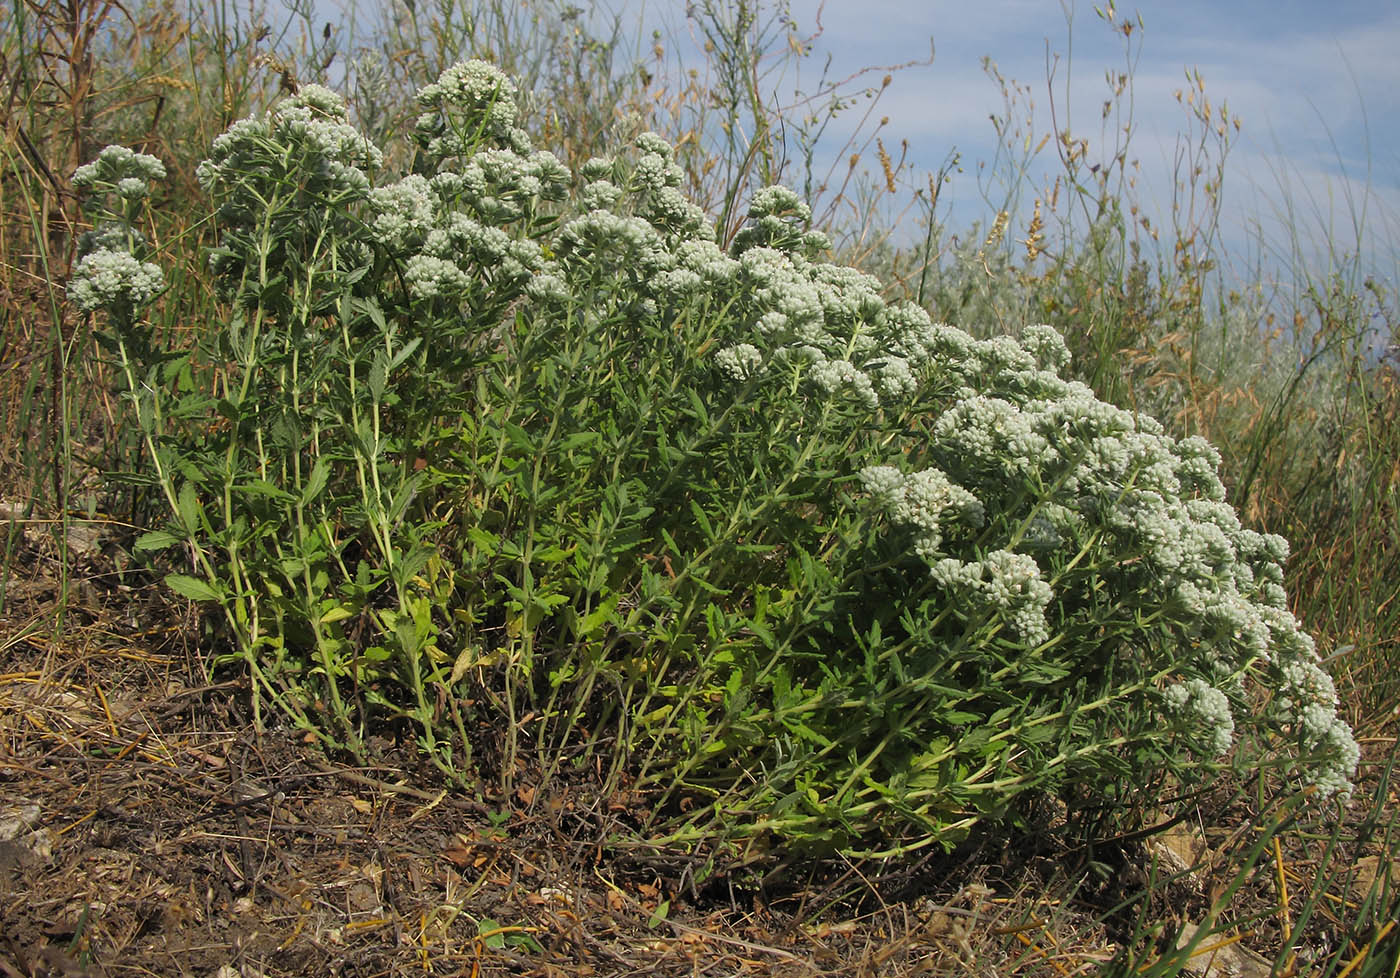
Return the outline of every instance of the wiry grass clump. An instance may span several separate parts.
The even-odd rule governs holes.
[[[1223,286],[1215,224],[1233,121],[1193,79],[1182,209],[1151,220],[1135,200],[1125,144],[1099,159],[1068,133],[1055,139],[1063,172],[1051,187],[1030,187],[1024,159],[1005,157],[1007,197],[982,228],[954,237],[937,224],[938,179],[916,198],[929,208],[926,240],[903,252],[868,218],[907,174],[878,141],[876,179],[807,177],[824,113],[811,99],[777,106],[758,80],[796,28],[747,4],[695,11],[712,59],[707,75],[670,75],[664,49],[630,57],[620,23],[606,36],[544,4],[405,9],[360,35],[220,17],[204,35],[158,5],[109,22],[110,8],[16,7],[4,38],[17,96],[6,107],[4,348],[16,517],[116,519],[147,530],[126,543],[142,562],[164,548],[171,587],[216,609],[218,642],[251,676],[255,695],[335,749],[361,752],[368,732],[397,717],[443,770],[469,787],[483,777],[533,793],[586,776],[598,792],[646,805],[641,835],[708,849],[722,869],[725,841],[765,867],[807,851],[881,857],[959,841],[975,825],[1031,825],[1036,805],[1058,795],[1077,839],[1119,835],[1185,817],[1202,770],[1247,787],[1254,832],[1221,843],[1213,859],[1230,867],[1196,937],[1270,920],[1282,968],[1309,934],[1327,934],[1317,968],[1380,975],[1384,955],[1369,953],[1395,900],[1384,872],[1360,899],[1348,885],[1359,853],[1391,853],[1388,766],[1357,781],[1382,806],[1359,826],[1319,800],[1349,786],[1356,746],[1393,744],[1395,374],[1365,351],[1374,320],[1393,321],[1393,296],[1345,257],[1324,281],[1294,267],[1292,291]],[[1107,915],[1127,970],[1172,974],[1183,963],[1152,909],[1182,880],[1152,875]],[[1289,881],[1287,847],[1320,828],[1343,861]],[[785,179],[819,198],[830,238],[812,230],[803,196],[762,187]],[[1268,877],[1276,903],[1250,918],[1237,897]],[[1234,759],[1293,758],[1244,779],[1226,763]],[[1011,123],[1013,96],[1001,129],[1008,148],[1037,144]],[[1340,680],[1338,702],[1307,630]],[[451,65],[487,54],[521,84],[482,64]],[[351,104],[315,83],[345,79]]]

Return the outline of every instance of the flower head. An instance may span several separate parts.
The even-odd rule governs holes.
[[[72,182],[75,187],[86,188],[96,188],[103,185],[119,188],[122,181],[135,180],[144,187],[146,181],[163,180],[166,176],[166,170],[160,160],[153,156],[136,152],[124,146],[112,145],[103,149],[94,161],[79,167],[74,173]]]
[[[83,312],[104,309],[127,312],[147,303],[164,288],[163,274],[159,266],[139,260],[127,251],[100,248],[82,257],[77,263],[68,286],[69,297]]]

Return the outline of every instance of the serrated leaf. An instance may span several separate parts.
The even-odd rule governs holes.
[[[341,281],[343,285],[352,285],[361,280],[370,270],[371,266],[367,264],[359,266],[348,271],[344,274]]]
[[[316,462],[305,486],[302,493],[302,502],[308,504],[314,500],[324,489],[328,481],[329,473],[329,466],[325,458],[320,458]]]
[[[235,485],[235,490],[241,493],[263,496],[284,501],[290,501],[294,499],[292,494],[268,481],[261,479],[254,479]]]
[[[390,522],[396,524],[402,519],[415,496],[423,480],[423,473],[419,471],[399,486],[391,500],[386,516]]]
[[[432,547],[420,544],[407,549],[402,555],[394,568],[395,579],[405,585],[424,568],[436,550]]]
[[[691,511],[707,542],[713,542],[715,538],[713,529],[706,515],[700,505],[693,498],[690,502]]]
[[[369,372],[368,383],[372,397],[377,402],[382,400],[387,383],[389,364],[388,356],[381,350],[375,356]]]
[[[185,532],[192,535],[198,531],[198,515],[199,505],[193,484],[186,481],[179,490],[177,498],[178,516]]]
[[[577,623],[575,632],[576,636],[586,638],[591,636],[609,622],[615,618],[616,608],[620,598],[619,594],[613,593],[601,605],[587,614]]]
[[[402,365],[404,361],[414,353],[421,344],[423,338],[419,337],[415,337],[402,348],[399,352],[395,354],[389,365],[390,373]]]
[[[197,601],[221,601],[221,594],[204,581],[187,575],[175,574],[169,574],[164,579],[165,584],[178,594],[190,600]]]
[[[379,329],[381,333],[387,331],[387,323],[382,310],[377,301],[373,298],[355,299],[355,305],[358,311],[368,317],[373,324]]]
[[[494,552],[500,547],[501,539],[498,535],[489,532],[477,526],[470,526],[465,530],[469,539],[477,548],[490,552]]]
[[[528,457],[532,456],[536,453],[534,440],[528,431],[522,427],[507,421],[505,427],[507,437],[512,446],[520,450],[522,454]]]

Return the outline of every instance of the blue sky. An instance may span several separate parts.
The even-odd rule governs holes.
[[[1137,194],[1158,228],[1170,221],[1174,164],[1190,119],[1174,94],[1188,87],[1187,72],[1198,72],[1214,108],[1224,103],[1241,123],[1228,157],[1220,235],[1240,279],[1306,265],[1314,280],[1328,273],[1327,244],[1344,253],[1361,252],[1363,271],[1400,286],[1400,4],[1395,0],[1125,0],[1117,7],[1116,22],[1142,20],[1127,46],[1085,0],[792,0],[788,6],[802,36],[817,32],[812,52],[794,73],[767,79],[780,98],[815,84],[828,57],[831,77],[842,78],[869,66],[927,60],[933,47],[932,62],[897,70],[874,115],[890,118],[880,132],[891,149],[908,142],[908,186],[922,186],[955,147],[964,167],[941,196],[943,222],[954,231],[988,219],[1000,201],[997,188],[978,188],[977,163],[992,161],[997,143],[989,116],[1004,110],[1001,93],[982,67],[990,57],[1004,78],[1023,84],[1035,111],[1030,124],[1037,140],[1052,129],[1047,64],[1053,64],[1057,124],[1090,141],[1088,156],[1095,161],[1112,150],[1113,122],[1104,130],[1099,113],[1107,92],[1104,71],[1123,72],[1131,59],[1133,132],[1129,157],[1140,165]],[[644,57],[652,29],[659,29],[670,52],[697,66],[694,25],[687,21],[685,0],[596,0],[595,14],[614,13]],[[855,108],[837,119],[821,143],[829,161],[844,160],[843,143],[863,110]],[[1053,146],[1047,146],[1032,171],[1032,185],[1049,182],[1056,163]],[[333,19],[354,0],[310,0],[320,19]],[[776,0],[749,0],[770,13]],[[882,70],[861,80],[878,86]]]
[[[782,84],[812,83],[829,54],[835,78],[862,68],[928,58],[932,40],[934,61],[897,71],[876,112],[891,120],[882,132],[889,147],[906,139],[915,171],[933,171],[956,146],[966,169],[950,186],[949,224],[956,228],[988,211],[974,179],[976,161],[991,159],[996,143],[989,115],[1003,110],[1002,94],[981,66],[985,55],[1005,77],[1028,86],[1038,136],[1052,129],[1046,55],[1058,56],[1055,84],[1058,119],[1091,141],[1088,155],[1103,154],[1109,135],[1099,127],[1108,69],[1120,73],[1133,60],[1133,130],[1130,157],[1139,161],[1144,208],[1169,218],[1173,164],[1189,116],[1174,94],[1187,87],[1187,72],[1200,72],[1206,95],[1241,121],[1226,167],[1222,236],[1235,258],[1289,264],[1289,240],[1299,237],[1315,274],[1325,273],[1324,237],[1344,252],[1362,249],[1369,270],[1394,281],[1400,238],[1400,4],[1393,0],[1217,0],[1146,0],[1117,7],[1117,22],[1142,18],[1129,46],[1103,23],[1092,3],[1049,0],[828,0],[793,0],[791,15],[804,32],[822,29],[800,78],[790,75]],[[670,37],[684,36],[684,3],[626,1],[614,7],[623,15],[667,26]],[[1053,163],[1053,147],[1047,147],[1042,160]],[[857,110],[836,126],[853,124]],[[843,140],[829,140],[833,153]]]

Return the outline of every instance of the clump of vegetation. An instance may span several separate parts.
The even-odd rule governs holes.
[[[164,0],[130,6],[41,0],[1,15],[0,191],[0,523],[6,530],[0,609],[23,614],[5,649],[71,625],[107,598],[154,600],[149,567],[201,607],[210,640],[194,663],[247,673],[262,724],[291,720],[328,749],[387,762],[375,732],[391,727],[486,805],[597,819],[578,833],[643,836],[635,846],[694,880],[690,849],[744,851],[726,867],[738,883],[749,866],[832,867],[811,851],[875,857],[833,871],[879,892],[884,921],[917,948],[926,930],[900,887],[946,843],[977,878],[980,840],[1049,824],[1052,878],[1034,873],[998,907],[1026,926],[957,932],[958,961],[1035,974],[1084,952],[1116,974],[1175,975],[1192,949],[1240,942],[1273,954],[1279,972],[1382,975],[1395,915],[1393,794],[1400,575],[1395,289],[1373,252],[1377,200],[1349,197],[1353,229],[1305,226],[1308,202],[1280,179],[1283,232],[1244,255],[1222,236],[1228,153],[1240,123],[1192,71],[1183,80],[1175,191],[1165,209],[1137,184],[1132,78],[1144,25],[1108,4],[1095,12],[1124,41],[1124,66],[1105,77],[1103,128],[1088,138],[1058,110],[1081,92],[1053,58],[1042,88],[987,71],[1005,97],[994,156],[964,173],[955,149],[935,176],[914,175],[878,107],[898,68],[834,78],[797,70],[822,44],[779,4],[698,2],[657,32],[554,0],[393,3],[328,26],[299,4],[284,24],[217,4],[200,24]],[[1157,862],[1161,832],[1196,822],[1202,844],[1191,873]],[[987,212],[957,225],[943,190],[975,179]],[[53,603],[34,606],[29,571],[53,576]],[[832,153],[839,114],[864,122]]]
[[[504,728],[504,748],[487,765],[509,782],[523,752],[548,771],[608,759],[610,792],[625,784],[651,802],[656,837],[706,844],[760,836],[843,854],[900,853],[957,841],[979,819],[1004,813],[1020,793],[1072,785],[1100,800],[1230,756],[1243,728],[1254,764],[1262,730],[1292,739],[1298,774],[1325,796],[1348,791],[1359,753],[1311,640],[1286,608],[1283,539],[1245,529],[1225,499],[1216,450],[1198,436],[1180,441],[1062,376],[1070,352],[1051,327],[980,341],[908,302],[886,303],[876,279],[822,259],[830,245],[797,195],[778,186],[759,191],[729,249],[686,195],[670,144],[646,133],[621,157],[591,159],[574,175],[518,128],[515,85],[489,63],[456,64],[419,93],[413,171],[394,180],[331,90],[309,84],[259,117],[233,123],[198,170],[221,236],[208,264],[228,313],[198,355],[221,367],[213,390],[187,383],[190,354],[158,348],[138,315],[162,282],[130,220],[161,168],[153,158],[112,146],[75,179],[108,207],[69,284],[79,307],[103,310],[170,523],[137,541],[138,550],[185,547],[197,571],[166,579],[180,594],[213,604],[260,691],[329,744],[358,752],[366,729],[390,715],[413,721],[422,746],[446,772],[473,780],[477,728]],[[1261,686],[1273,692],[1265,715],[1251,712]]]

